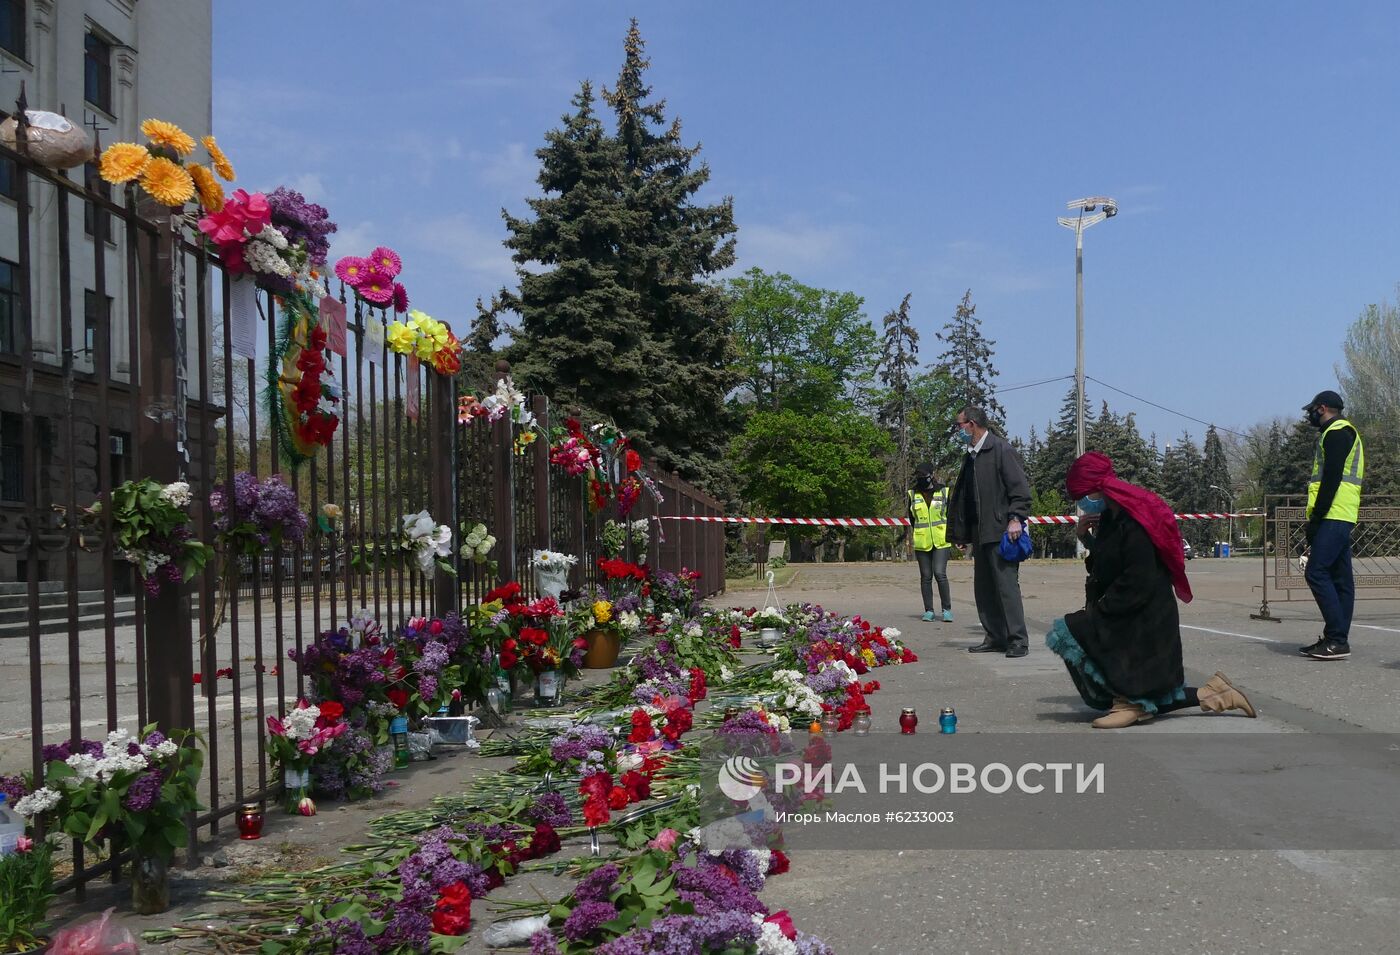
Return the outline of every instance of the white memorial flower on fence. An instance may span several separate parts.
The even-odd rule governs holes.
[[[451,529],[445,525],[438,524],[427,511],[423,510],[415,514],[407,514],[402,517],[404,530],[405,548],[413,553],[423,574],[431,573],[434,567],[441,559],[449,556],[451,552]],[[450,569],[444,564],[438,564],[446,569]]]
[[[175,506],[181,508],[187,508],[192,501],[192,494],[189,484],[183,481],[178,481],[165,485],[161,493],[161,497]]]
[[[487,527],[482,523],[477,523],[467,533],[459,552],[463,558],[472,560],[477,563],[483,563],[497,542],[496,538],[489,533]]]

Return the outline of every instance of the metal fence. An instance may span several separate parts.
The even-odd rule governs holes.
[[[189,865],[198,864],[198,835],[215,832],[242,802],[264,798],[273,789],[265,736],[266,716],[283,713],[305,689],[287,656],[364,606],[388,627],[414,615],[457,610],[505,579],[533,587],[528,560],[536,547],[578,554],[577,584],[593,581],[602,515],[588,513],[581,481],[550,467],[546,440],[515,454],[510,423],[461,427],[455,421],[458,382],[413,367],[383,344],[367,347],[370,312],[338,290],[348,309],[348,346],[335,371],[344,390],[340,425],[330,445],[302,469],[286,469],[273,448],[259,395],[278,326],[279,300],[261,292],[258,356],[236,355],[230,311],[232,279],[185,221],[138,202],[131,191],[115,199],[30,160],[20,139],[18,152],[0,146],[0,161],[12,164],[16,202],[13,220],[0,220],[0,259],[13,255],[13,353],[0,353],[0,399],[6,448],[23,447],[6,476],[23,489],[22,500],[0,501],[0,566],[24,581],[28,626],[23,639],[0,640],[0,664],[28,665],[28,699],[1,694],[0,732],[0,771],[41,770],[44,744],[157,723],[162,729],[196,728],[207,743],[204,812],[189,820]],[[114,554],[108,506],[97,536],[84,540],[76,515],[126,479],[187,480],[194,492],[191,529],[207,543],[216,535],[208,494],[245,470],[259,476],[282,473],[314,521],[304,540],[246,561],[236,586],[225,592],[214,562],[185,587],[165,586],[157,596],[119,586],[129,568]],[[474,522],[484,523],[497,538],[496,570],[453,553],[456,577],[362,559],[399,539],[401,516],[424,509],[454,529],[454,548]],[[655,521],[646,560],[659,568],[698,568],[707,595],[723,588],[723,531],[719,526]],[[632,518],[671,514],[719,514],[719,504],[672,475],[655,474],[666,500],[657,506],[644,495]],[[76,846],[65,886],[77,889],[104,871],[116,877],[121,859],[91,864]],[[64,633],[43,633],[40,601],[52,612],[54,580],[68,592]],[[44,362],[33,347],[37,322],[58,324],[61,360]],[[341,506],[342,519],[322,530],[314,519],[327,502]],[[82,349],[78,348],[75,299],[100,303],[84,313]],[[532,409],[547,426],[550,404],[538,395]],[[98,594],[96,611],[82,603],[81,593]]]
[[[1312,599],[1300,558],[1307,550],[1306,528],[1307,522],[1306,495],[1281,495],[1266,497],[1262,535],[1262,594],[1260,611],[1252,616],[1256,619],[1274,619],[1269,608],[1271,602]],[[1352,566],[1357,598],[1396,598],[1400,589],[1400,499],[1381,497],[1364,497],[1352,535]]]

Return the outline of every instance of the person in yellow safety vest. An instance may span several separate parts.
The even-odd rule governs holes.
[[[938,479],[931,464],[921,464],[916,467],[913,480],[914,488],[908,491],[908,509],[915,555],[919,566],[921,592],[924,608],[923,621],[934,621],[936,616],[932,600],[932,584],[937,580],[943,621],[952,623],[953,617],[947,568],[952,549],[946,538],[948,490],[945,484]]]
[[[1343,401],[1338,392],[1322,391],[1304,408],[1310,424],[1321,430],[1308,487],[1306,538],[1309,548],[1305,577],[1324,619],[1324,631],[1315,643],[1299,649],[1303,655],[1320,660],[1346,659],[1350,655],[1349,634],[1353,613],[1355,589],[1352,567],[1351,534],[1358,520],[1365,467],[1364,445],[1355,426],[1341,416]]]

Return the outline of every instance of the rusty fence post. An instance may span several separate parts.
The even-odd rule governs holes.
[[[548,431],[549,425],[549,410],[548,399],[541,394],[532,397],[532,412],[535,418],[538,435],[531,448],[531,459],[534,476],[534,521],[532,549],[553,550],[552,527]]]
[[[457,550],[461,545],[461,516],[458,512],[455,477],[457,464],[456,431],[454,424],[453,393],[454,379],[429,374],[430,466],[431,470],[429,490],[431,514],[452,529],[454,552],[448,557],[453,566],[461,568]],[[437,566],[433,579],[433,614],[439,618],[459,610],[456,578]]]

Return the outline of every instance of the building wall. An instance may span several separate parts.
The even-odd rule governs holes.
[[[118,141],[143,142],[138,126],[151,116],[174,122],[197,139],[212,129],[212,0],[25,0],[25,56],[0,51],[0,107],[12,113],[23,82],[28,108],[61,112],[105,146]],[[85,231],[84,202],[68,200],[69,324],[78,392],[70,417],[62,391],[63,329],[60,288],[57,189],[30,178],[31,336],[36,366],[35,411],[45,422],[50,444],[40,455],[39,499],[43,508],[65,497],[68,467],[72,466],[80,506],[90,504],[97,492],[97,422],[104,416],[112,432],[132,433],[126,389],[103,408],[93,400],[94,353],[87,346],[84,293],[96,289],[94,241]],[[105,295],[111,299],[110,338],[112,382],[116,388],[132,379],[125,236],[120,220],[109,220],[105,245]],[[90,31],[110,42],[111,110],[102,110],[85,99],[85,40]],[[188,276],[186,353],[188,394],[199,395],[197,339],[192,322],[196,311],[193,269]],[[17,263],[19,244],[16,201],[0,195],[0,258]],[[0,409],[14,413],[20,405],[19,355],[0,355]],[[14,504],[0,501],[0,534],[20,510]],[[66,421],[73,422],[76,452],[71,463],[64,454]],[[0,556],[0,580],[14,580],[15,562]],[[67,171],[75,184],[84,181],[84,167]],[[62,574],[62,560],[50,561],[50,577]],[[194,413],[190,415],[190,430],[198,428]]]

